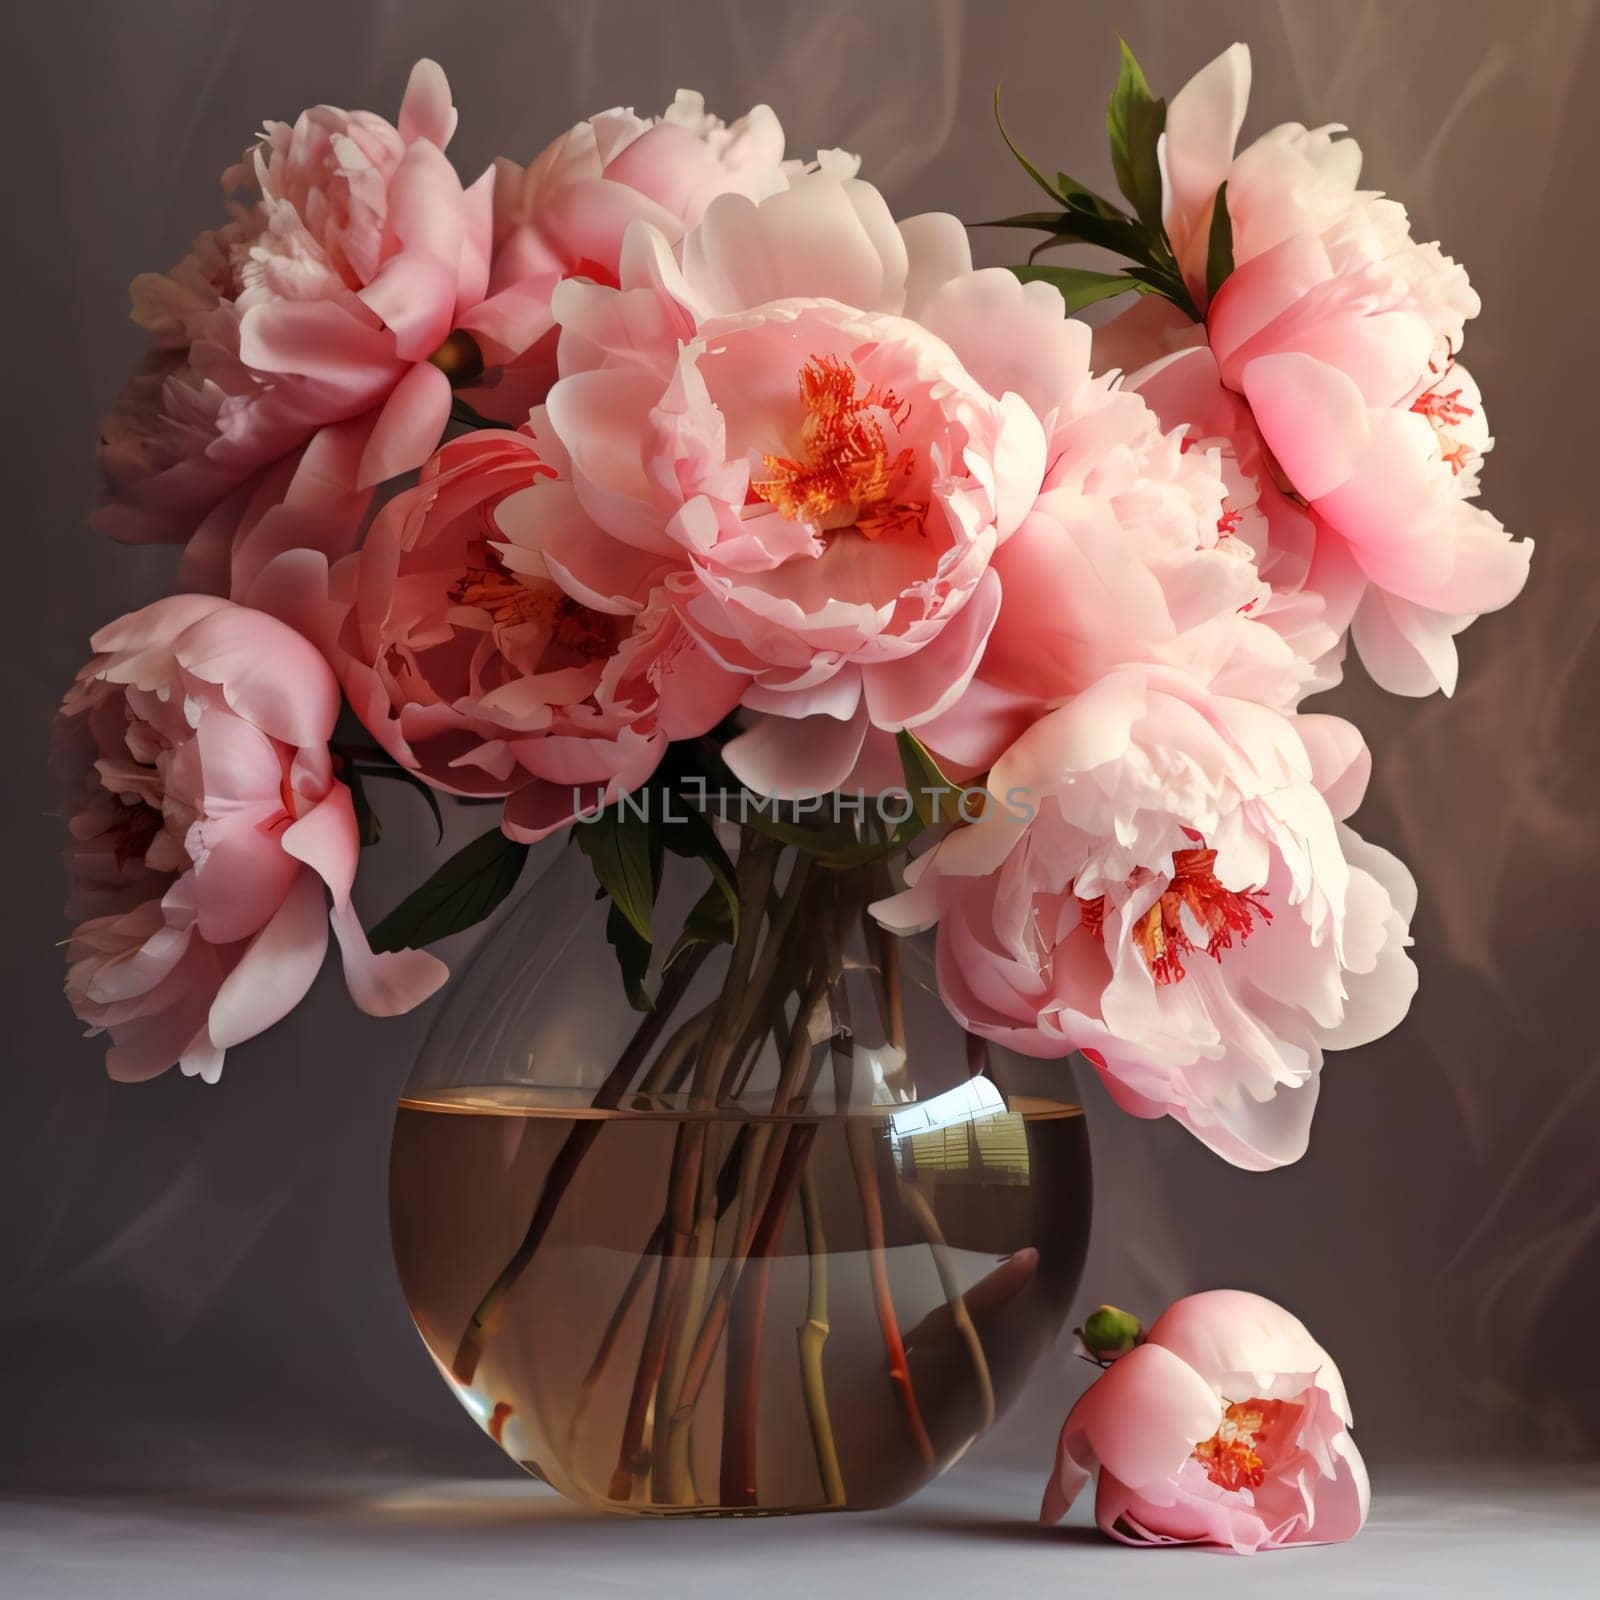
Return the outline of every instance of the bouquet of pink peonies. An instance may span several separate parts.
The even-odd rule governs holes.
[[[1036,235],[1026,266],[975,269],[964,224],[942,213],[900,220],[842,150],[794,160],[768,107],[726,125],[686,91],[657,119],[611,109],[569,130],[524,167],[506,159],[464,184],[444,153],[457,119],[441,69],[417,65],[395,121],[322,105],[275,124],[226,180],[230,214],[169,273],[136,279],[133,310],[149,348],[103,429],[106,534],[181,546],[180,592],[104,627],[63,705],[60,742],[75,768],[68,999],[125,1080],[181,1069],[214,1081],[228,1048],[270,1027],[307,993],[334,931],[355,1003],[380,1016],[423,1001],[447,976],[423,946],[483,919],[512,889],[531,843],[570,828],[609,900],[621,992],[647,1011],[698,949],[734,942],[772,880],[772,852],[878,875],[872,915],[895,935],[936,927],[939,990],[963,1029],[1042,1058],[1082,1053],[1125,1110],[1173,1117],[1231,1163],[1268,1169],[1304,1152],[1323,1056],[1393,1029],[1414,994],[1406,868],[1350,828],[1371,764],[1357,729],[1302,704],[1338,681],[1349,642],[1376,683],[1407,696],[1453,689],[1458,632],[1518,594],[1531,552],[1475,501],[1489,435],[1477,386],[1457,357],[1478,301],[1461,266],[1412,237],[1401,205],[1359,185],[1360,149],[1338,129],[1282,125],[1239,150],[1250,57],[1236,44],[1164,104],[1126,50],[1108,121],[1120,201],[1022,162],[1048,204],[997,225]],[[351,906],[374,780],[396,778],[457,803],[496,803],[499,819],[369,930]],[[704,871],[704,894],[680,929],[655,926],[664,854]],[[1118,271],[1061,266],[1047,252],[1083,243],[1126,259]],[[1075,313],[1121,296],[1129,306],[1093,328]]]

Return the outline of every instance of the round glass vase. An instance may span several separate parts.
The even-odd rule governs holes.
[[[1083,1267],[1090,1217],[1090,1164],[1084,1124],[1065,1064],[1025,1062],[964,1033],[937,998],[929,942],[884,934],[866,910],[890,885],[884,863],[837,868],[750,834],[736,871],[742,913],[733,942],[686,945],[652,982],[648,1011],[630,1005],[588,860],[568,845],[484,944],[437,1018],[400,1100],[391,1158],[391,1228],[400,1281],[421,1336],[462,1404],[512,1459],[577,1502],[620,1512],[713,1515],[872,1508],[902,1501],[954,1462],[1009,1403],[1063,1325]],[[705,887],[670,857],[653,922],[664,952]]]

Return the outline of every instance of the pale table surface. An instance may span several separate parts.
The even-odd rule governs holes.
[[[875,1597],[1181,1596],[1183,1600],[1228,1596],[1600,1596],[1600,1467],[1495,1467],[1378,1472],[1374,1514],[1364,1535],[1349,1545],[1243,1558],[1190,1550],[1126,1550],[1099,1539],[1081,1505],[1066,1526],[1044,1530],[1030,1521],[1039,1488],[1037,1475],[993,1466],[959,1468],[911,1503],[893,1511],[862,1515],[714,1521],[622,1519],[584,1515],[535,1485],[519,1480],[378,1480],[272,1490],[126,1495],[13,1495],[0,1500],[0,1596],[5,1600],[199,1600],[254,1600],[280,1596],[443,1597],[447,1600],[632,1596],[832,1600]]]

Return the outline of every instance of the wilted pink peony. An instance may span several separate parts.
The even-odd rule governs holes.
[[[1259,484],[1288,491],[1288,501],[1266,506],[1272,543],[1287,557],[1273,585],[1291,593],[1296,582],[1323,601],[1326,623],[1341,635],[1347,626],[1369,672],[1383,686],[1406,695],[1453,689],[1458,665],[1453,637],[1479,614],[1508,604],[1524,584],[1532,543],[1514,541],[1490,513],[1470,503],[1489,436],[1476,386],[1456,359],[1465,323],[1479,307],[1464,271],[1434,246],[1415,243],[1401,205],[1357,186],[1361,151],[1335,129],[1281,125],[1234,155],[1249,86],[1249,51],[1237,44],[1196,76],[1172,101],[1161,146],[1165,222],[1192,294],[1204,305],[1207,252],[1216,193],[1225,181],[1234,267],[1205,311],[1207,351],[1168,355],[1183,339],[1159,327],[1159,313],[1140,306],[1128,316],[1150,343],[1111,332],[1101,343],[1131,369],[1165,355],[1163,418],[1216,411],[1217,384],[1248,401],[1249,421],[1231,434],[1240,462],[1251,462]],[[1132,386],[1149,391],[1149,373],[1134,372]],[[1308,521],[1316,549],[1302,553]]]
[[[260,1033],[298,1004],[323,963],[330,911],[351,996],[370,1015],[396,1015],[428,997],[447,976],[440,962],[420,950],[374,956],[350,900],[360,841],[350,791],[336,779],[328,746],[340,703],[334,675],[310,643],[274,618],[214,597],[173,596],[113,622],[92,638],[95,654],[63,701],[60,737],[83,788],[70,828],[74,890],[69,915],[84,917],[69,940],[68,999],[92,1033],[109,1032],[108,1070],[115,1079],[148,1079],[178,1062],[185,1073],[216,1081],[227,1048]]]
[[[1297,1160],[1306,1148],[1324,1049],[1350,1047],[1386,1033],[1404,1017],[1417,983],[1406,930],[1416,891],[1402,865],[1339,823],[1359,803],[1371,762],[1355,728],[1331,716],[1294,716],[1206,691],[1167,669],[1121,668],[1032,726],[991,768],[981,820],[950,835],[908,870],[909,889],[874,908],[880,920],[900,932],[939,923],[937,968],[944,1001],[969,1030],[1045,1058],[1083,1051],[1119,1105],[1138,1116],[1171,1115],[1235,1166],[1262,1170]]]
[[[1058,1522],[1097,1468],[1096,1520],[1103,1533],[1133,1545],[1203,1544],[1228,1547],[1239,1553],[1352,1539],[1365,1523],[1371,1497],[1366,1469],[1349,1431],[1353,1418],[1338,1367],[1297,1318],[1267,1299],[1240,1291],[1216,1290],[1178,1300],[1151,1328],[1144,1342],[1115,1359],[1072,1408],[1062,1431],[1056,1465],[1045,1491],[1040,1520]]]
[[[615,108],[579,123],[548,146],[526,168],[504,159],[496,165],[495,238],[488,300],[461,321],[499,365],[474,403],[487,414],[517,425],[543,400],[556,376],[556,328],[550,300],[558,283],[572,276],[615,285],[627,226],[635,220],[647,221],[674,244],[698,221],[712,198],[733,192],[757,201],[782,189],[801,164],[784,161],[784,131],[770,107],[759,105],[730,125],[705,110],[702,95],[681,89],[661,117],[641,118],[630,109]]]
[[[268,123],[260,147],[224,181],[245,195],[224,228],[204,235],[170,275],[143,274],[133,285],[134,320],[151,335],[147,357],[105,424],[101,451],[111,493],[95,524],[121,540],[184,543],[186,585],[239,595],[277,551],[304,543],[335,553],[354,542],[372,485],[419,465],[437,444],[451,405],[451,376],[477,355],[450,337],[487,290],[492,228],[492,172],[465,190],[443,151],[457,121],[444,74],[424,60],[413,69],[396,127],[373,114],[318,105],[290,124]]]
[[[264,602],[322,643],[360,720],[398,763],[441,789],[474,796],[509,796],[505,825],[514,838],[534,839],[572,820],[576,790],[585,810],[632,791],[654,770],[669,740],[705,734],[736,705],[745,680],[722,669],[694,640],[673,610],[664,584],[686,564],[609,541],[590,527],[576,504],[559,443],[490,429],[447,443],[425,467],[419,483],[384,506],[361,549],[328,573],[322,558],[310,550],[282,557],[263,577]]]
[[[1000,603],[991,557],[1031,508],[1046,470],[1044,429],[1019,394],[987,389],[914,313],[918,270],[880,195],[833,159],[757,203],[733,194],[714,200],[675,256],[665,234],[642,222],[626,238],[618,289],[569,280],[556,293],[562,376],[548,400],[548,419],[570,454],[576,498],[598,529],[635,548],[687,559],[696,587],[679,598],[687,622],[725,666],[754,680],[743,705],[766,716],[725,750],[736,774],[767,793],[825,793],[852,771],[868,730],[915,726],[951,706],[971,676]]]

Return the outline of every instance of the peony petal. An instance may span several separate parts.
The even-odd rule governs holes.
[[[331,737],[339,709],[339,688],[331,669],[311,642],[272,616],[231,604],[186,627],[173,643],[173,652],[180,666],[194,677],[219,687],[230,709],[273,738],[294,746],[322,745]]]
[[[351,791],[342,783],[335,783],[326,795],[281,834],[281,849],[289,856],[311,867],[328,887],[336,912],[347,909],[360,851],[360,837]]]
[[[452,391],[448,376],[431,362],[421,361],[411,367],[389,393],[362,455],[358,472],[358,485],[364,489],[420,467],[436,449],[449,417]]]
[[[965,692],[977,668],[1001,607],[1001,581],[992,568],[986,571],[964,606],[928,646],[899,660],[868,665],[862,675],[870,718],[875,727],[891,731],[914,727],[949,710]]]
[[[827,794],[846,780],[857,759],[869,724],[864,706],[845,722],[826,715],[795,719],[762,715],[751,729],[735,737],[723,749],[723,759],[738,779],[758,793],[792,800]]]
[[[1198,1443],[1214,1434],[1224,1410],[1216,1392],[1198,1371],[1175,1353],[1154,1343],[1145,1343],[1118,1359],[1090,1386],[1069,1413],[1060,1438],[1056,1470],[1046,1491],[1040,1519],[1051,1523],[1063,1516],[1096,1465],[1154,1505],[1169,1505],[1177,1498],[1176,1477]]]
[[[1372,438],[1367,405],[1357,385],[1341,371],[1307,355],[1291,353],[1258,358],[1245,367],[1242,385],[1266,443],[1296,489],[1308,500],[1316,501],[1352,479]]]
[[[427,952],[413,949],[375,954],[353,907],[347,900],[343,906],[334,905],[329,916],[340,946],[346,983],[353,1001],[367,1016],[386,1017],[405,1014],[437,991],[450,976],[446,965]]]
[[[458,115],[454,107],[446,75],[437,62],[423,57],[412,68],[397,119],[397,127],[402,139],[408,144],[417,140],[427,140],[441,150],[447,146],[457,125]]]
[[[1236,42],[1199,72],[1172,97],[1157,148],[1163,183],[1162,216],[1168,238],[1196,303],[1203,306],[1213,197],[1228,173],[1247,104],[1251,80],[1251,62],[1248,47]]]
[[[1295,727],[1310,756],[1314,783],[1326,800],[1335,818],[1343,821],[1359,808],[1371,776],[1372,756],[1359,730],[1345,719],[1325,714],[1303,713],[1296,718]]]
[[[1191,1295],[1175,1303],[1148,1329],[1147,1344],[1169,1351],[1215,1387],[1225,1391],[1228,1380],[1243,1376],[1257,1381],[1263,1390],[1282,1375],[1309,1375],[1329,1395],[1337,1413],[1347,1426],[1353,1422],[1346,1393],[1336,1365],[1297,1317],[1269,1299],[1246,1291],[1219,1289]]]
[[[307,993],[321,966],[328,945],[323,885],[315,873],[304,871],[297,878],[269,923],[257,934],[218,991],[209,1011],[208,1032],[213,1045],[225,1050],[263,1032],[290,1012]]]

